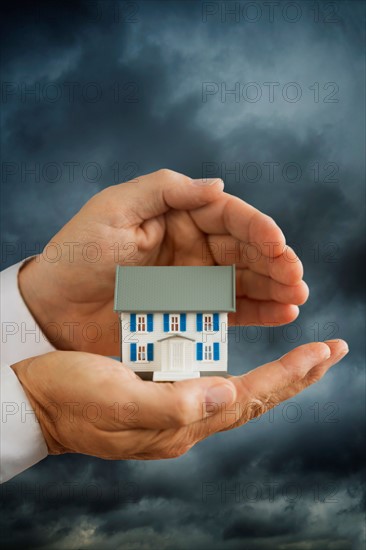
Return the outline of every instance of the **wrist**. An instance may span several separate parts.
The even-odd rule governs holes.
[[[73,350],[72,341],[67,339],[64,335],[62,319],[67,313],[67,302],[62,297],[59,289],[55,288],[54,282],[52,274],[47,271],[47,267],[40,256],[36,256],[23,264],[18,274],[18,285],[20,293],[27,307],[35,320],[48,340],[55,348],[65,350]],[[60,303],[62,303],[62,308],[60,308]]]
[[[10,366],[15,373],[32,408],[37,419],[48,450],[48,454],[62,454],[68,451],[57,441],[56,419],[49,413],[55,410],[55,402],[47,403],[42,392],[42,385],[37,374],[37,362],[40,358],[36,356],[19,362]],[[50,354],[47,354],[41,357],[46,357]]]

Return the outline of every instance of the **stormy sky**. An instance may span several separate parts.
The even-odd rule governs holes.
[[[40,250],[90,196],[104,187],[166,166],[194,177],[221,176],[227,190],[274,217],[303,261],[311,296],[297,319],[289,328],[242,330],[239,340],[229,339],[229,369],[234,374],[245,372],[307,341],[341,337],[349,342],[351,353],[320,382],[289,403],[282,404],[271,413],[236,430],[211,437],[179,459],[148,462],[108,462],[81,456],[50,457],[2,487],[1,534],[5,549],[115,549],[314,550],[357,550],[363,548],[364,488],[364,258],[364,70],[364,7],[362,2],[213,2],[175,1],[97,2],[9,2],[2,18],[2,268]]]

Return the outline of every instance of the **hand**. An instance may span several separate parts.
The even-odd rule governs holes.
[[[278,360],[260,367],[242,376],[228,378],[212,377],[161,384],[143,381],[129,369],[109,358],[81,352],[54,352],[19,362],[13,368],[24,388],[39,420],[50,454],[81,453],[109,459],[150,459],[171,458],[179,456],[191,448],[194,444],[215,432],[231,429],[240,425],[263,413],[283,401],[292,397],[322,377],[328,369],[342,358],[348,351],[346,343],[340,340],[304,345],[295,349]]]
[[[106,188],[88,201],[75,217],[68,222],[46,247],[43,253],[24,267],[19,274],[20,289],[27,304],[39,324],[57,349],[86,351],[108,355],[119,355],[119,340],[117,316],[113,311],[113,298],[116,265],[194,265],[237,264],[237,312],[229,315],[229,324],[277,325],[292,322],[298,315],[298,305],[304,303],[308,295],[307,285],[302,281],[303,269],[300,261],[292,250],[285,246],[285,237],[272,219],[241,200],[223,192],[223,181],[216,179],[205,183],[168,170],[161,170],[133,181]],[[100,334],[91,327],[88,338],[84,330],[88,323],[98,324]],[[58,326],[56,339],[55,322]]]

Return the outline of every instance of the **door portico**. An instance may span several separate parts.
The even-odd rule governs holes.
[[[158,381],[179,380],[189,378],[195,378],[200,376],[199,371],[193,371],[193,367],[191,357],[193,356],[194,340],[178,334],[176,335],[157,340],[161,348],[161,371],[155,371],[153,375],[153,380]]]

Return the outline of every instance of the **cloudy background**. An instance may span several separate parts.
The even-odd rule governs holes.
[[[80,456],[50,457],[2,487],[1,539],[6,549],[144,549],[346,550],[363,548],[364,414],[364,208],[364,9],[361,2],[238,2],[236,16],[225,12],[236,3],[182,1],[113,3],[98,2],[9,3],[2,21],[2,210],[3,268],[40,249],[89,197],[101,188],[166,166],[194,177],[217,174],[225,180],[227,192],[237,195],[275,218],[302,259],[311,294],[296,323],[288,328],[243,331],[239,342],[230,339],[230,371],[238,374],[277,357],[302,342],[340,336],[350,343],[350,354],[317,385],[258,420],[232,432],[215,435],[178,460],[112,463]]]

